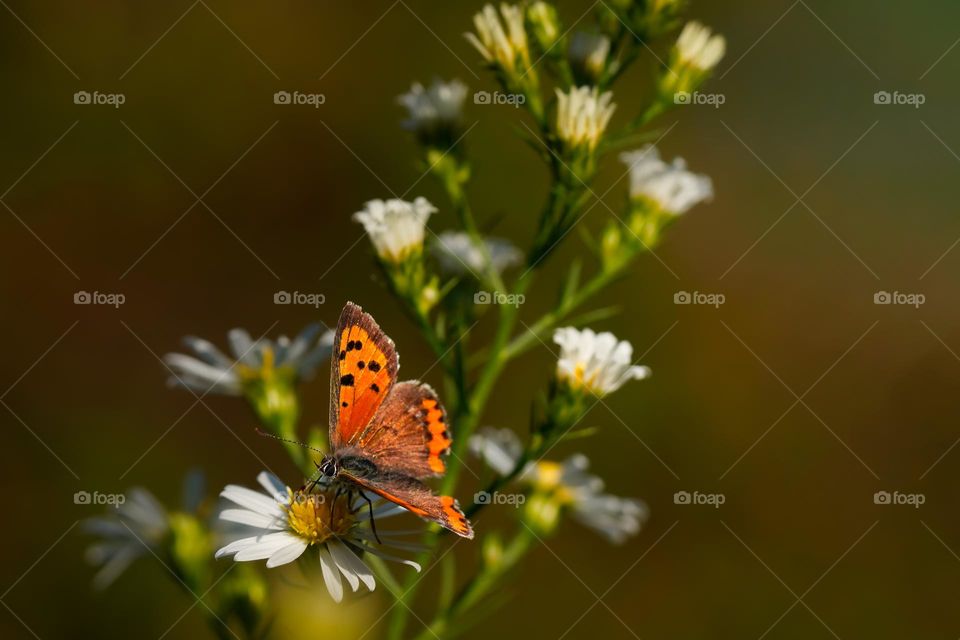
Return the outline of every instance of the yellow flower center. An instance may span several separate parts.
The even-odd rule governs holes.
[[[286,508],[288,525],[291,531],[311,544],[321,543],[332,537],[346,535],[356,521],[347,497],[344,493],[334,500],[335,492],[331,490],[312,493],[288,490],[290,498],[289,504]]]

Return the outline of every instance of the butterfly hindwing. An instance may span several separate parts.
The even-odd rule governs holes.
[[[452,441],[448,427],[445,413],[436,394],[429,385],[414,381],[405,381],[394,386],[367,429],[362,433],[355,443],[365,457],[369,457],[380,469],[419,478],[443,475],[446,467],[442,456],[448,453]]]
[[[330,420],[330,443],[335,448],[351,445],[369,424],[391,391],[397,376],[398,366],[398,356],[393,342],[379,327],[372,317],[355,304],[348,302],[342,311],[335,336],[331,367]]]
[[[430,488],[415,478],[398,473],[381,471],[361,478],[354,477],[347,474],[343,474],[347,480],[398,505],[419,516],[434,522],[447,529],[467,539],[472,539],[474,535],[472,527],[455,499],[450,496],[437,496],[432,493]]]

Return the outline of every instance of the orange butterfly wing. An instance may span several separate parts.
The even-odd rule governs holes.
[[[455,499],[450,496],[435,496],[425,484],[411,477],[395,473],[383,472],[364,478],[358,478],[351,475],[342,473],[345,477],[359,486],[397,504],[418,516],[432,521],[464,538],[471,539],[475,536],[472,527]]]
[[[333,449],[354,444],[358,437],[370,423],[395,383],[399,366],[397,353],[393,342],[379,327],[372,317],[355,304],[348,302],[341,313],[335,337],[331,368],[330,419],[330,444]]]
[[[382,470],[400,473],[416,478],[422,478],[441,475],[447,470],[442,456],[447,454],[452,441],[448,428],[445,413],[433,389],[428,385],[413,381],[399,382],[394,386],[367,429],[362,433],[356,443],[363,455],[369,458]]]

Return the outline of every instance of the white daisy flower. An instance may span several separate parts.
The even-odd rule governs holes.
[[[598,79],[604,72],[610,52],[611,44],[610,39],[601,34],[582,32],[576,32],[573,36],[569,45],[568,56],[572,66],[579,76],[594,80]]]
[[[170,529],[167,512],[152,494],[143,488],[135,487],[124,494],[126,499],[106,516],[91,518],[85,521],[84,526],[88,532],[103,539],[86,549],[86,559],[92,564],[101,566],[93,581],[95,588],[103,589],[113,582],[133,561],[152,550],[157,554]]]
[[[618,497],[604,492],[603,479],[587,472],[590,462],[583,454],[576,454],[559,463],[545,460],[528,463],[518,477],[518,481],[529,486],[534,490],[550,497],[549,501],[569,510],[580,523],[593,529],[615,544],[621,544],[629,537],[637,534],[649,515],[647,505],[638,499]],[[523,446],[512,430],[487,427],[470,437],[469,450],[502,476],[512,472],[520,459]]]
[[[460,127],[464,102],[468,91],[467,85],[456,79],[446,83],[438,79],[428,88],[419,83],[414,83],[411,87],[410,91],[398,97],[397,101],[407,109],[409,118],[403,122],[404,128],[422,136],[429,136],[456,131]]]
[[[241,395],[245,381],[260,378],[273,373],[289,376],[293,381],[310,379],[319,365],[329,357],[332,350],[333,332],[328,330],[321,335],[321,324],[310,324],[293,340],[281,335],[276,341],[264,338],[254,343],[247,331],[237,328],[230,331],[228,336],[232,357],[228,357],[210,342],[193,336],[186,337],[183,342],[197,357],[176,353],[167,354],[163,359],[173,373],[168,382],[172,386],[181,386],[203,393],[211,392],[229,395]]]
[[[627,341],[620,341],[610,332],[596,333],[589,328],[581,330],[572,327],[558,328],[554,334],[554,342],[562,348],[557,367],[557,378],[574,389],[584,389],[600,397],[613,392],[631,379],[642,380],[650,375],[649,367],[632,365],[633,346]]]
[[[435,256],[440,264],[442,270],[451,274],[461,275],[467,272],[480,274],[486,271],[486,259],[483,251],[472,239],[469,234],[462,232],[446,231],[439,234],[433,247]],[[523,253],[508,241],[500,238],[488,237],[483,240],[493,268],[496,272],[502,272],[507,268],[518,265],[523,259]]]
[[[370,238],[380,258],[386,261],[397,264],[412,254],[422,252],[427,218],[438,210],[423,197],[418,197],[414,202],[408,202],[400,199],[380,200],[372,200],[366,203],[365,209],[354,214],[353,219],[363,225]]]
[[[583,86],[570,89],[567,93],[556,90],[558,102],[557,107],[556,134],[566,146],[573,148],[583,146],[591,151],[595,149],[605,130],[616,108],[612,101],[612,92],[600,93],[596,87]]]
[[[496,63],[507,73],[524,72],[530,65],[529,48],[524,23],[524,10],[520,5],[500,4],[500,17],[492,4],[488,4],[473,17],[477,34],[469,33],[464,35],[488,62]],[[518,62],[522,64],[518,69]]]
[[[714,35],[709,28],[696,21],[691,21],[685,25],[675,45],[675,51],[679,65],[689,66],[704,72],[713,69],[725,54],[725,39],[720,35]]]
[[[332,598],[339,603],[344,594],[343,579],[354,593],[363,584],[370,592],[375,589],[374,574],[361,558],[367,553],[408,565],[420,571],[418,563],[386,554],[373,546],[376,537],[369,525],[370,514],[365,500],[359,497],[351,502],[346,494],[336,496],[333,490],[320,487],[316,492],[295,491],[267,472],[262,472],[257,476],[264,493],[229,484],[219,495],[238,506],[221,510],[219,520],[247,526],[246,536],[227,544],[215,553],[216,559],[231,555],[235,561],[265,560],[268,568],[278,567],[298,559],[309,549],[319,557],[323,579]],[[377,531],[382,545],[407,550],[416,550],[418,546],[401,540],[397,537],[409,533],[401,531]],[[377,522],[405,511],[397,505],[382,502],[373,507],[373,517]]]
[[[708,176],[688,171],[684,159],[677,157],[671,165],[663,161],[656,147],[648,145],[638,150],[622,153],[619,158],[629,167],[630,177],[630,195],[632,199],[647,199],[653,201],[660,210],[676,215],[684,213],[697,204],[713,197],[712,181]]]

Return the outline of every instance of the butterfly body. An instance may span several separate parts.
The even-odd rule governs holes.
[[[415,381],[397,382],[398,356],[393,341],[382,332],[372,317],[349,301],[342,312],[335,337],[331,369],[330,434],[331,451],[318,465],[319,473],[330,481],[340,482],[358,490],[371,492],[393,502],[466,538],[473,538],[472,528],[452,496],[436,496],[421,479],[442,475],[445,470],[444,457],[452,441],[447,425],[445,413],[433,389],[428,385]]]

